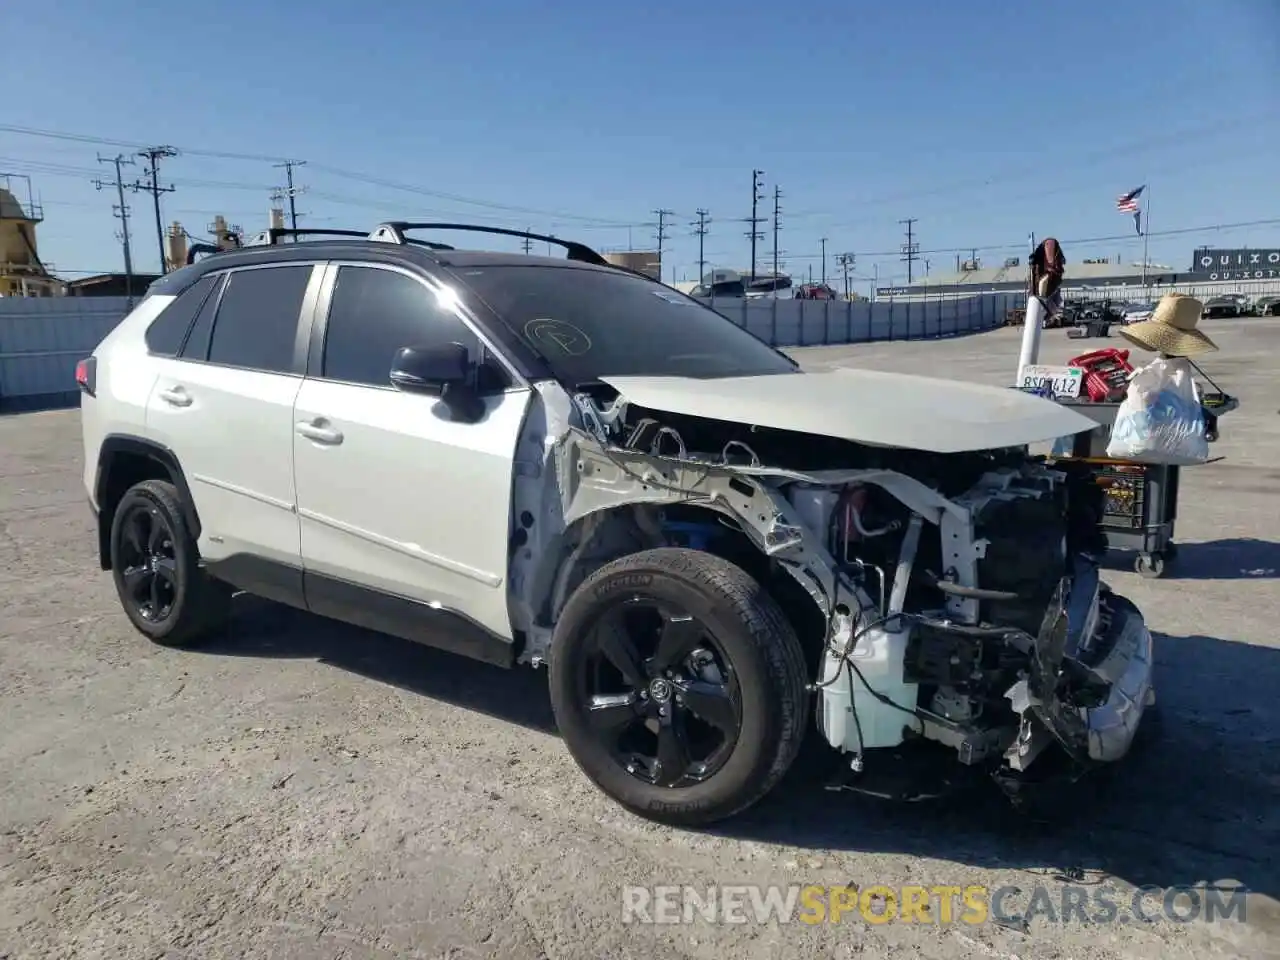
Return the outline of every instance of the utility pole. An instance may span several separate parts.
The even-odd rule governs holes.
[[[666,221],[668,217],[674,216],[674,211],[664,208],[651,211],[658,217],[655,237],[657,246],[658,268],[658,279],[661,280],[662,274],[662,256],[667,235],[666,226]]]
[[[827,283],[827,270],[826,247],[828,239],[827,237],[820,238],[821,250],[821,262],[822,266],[821,273],[822,278],[821,281],[825,287]]]
[[[174,186],[161,187],[158,178],[158,160],[177,156],[178,152],[170,146],[154,146],[138,152],[137,156],[147,160],[146,181],[136,180],[127,186],[134,192],[144,191],[152,194],[160,258],[159,272],[163,276],[167,271],[166,260],[165,237],[161,214],[160,194],[174,191]]]
[[[126,282],[126,298],[132,299],[133,274],[131,246],[128,221],[130,213],[124,198],[124,186],[122,166],[134,164],[134,160],[126,158],[122,153],[113,158],[105,158],[99,155],[98,162],[113,164],[115,171],[115,185],[119,204],[113,207],[114,215],[121,220],[121,235]],[[100,178],[93,181],[97,190],[102,190],[106,185]]]
[[[773,262],[772,271],[775,281],[779,274],[779,258],[778,237],[780,226],[780,218],[781,212],[780,201],[782,194],[780,187],[775,186],[772,225],[772,258]]]
[[[915,217],[898,221],[906,226],[906,242],[901,246],[902,254],[900,259],[907,263],[907,281],[909,286],[913,279],[913,263],[919,259],[919,245],[914,239],[913,226],[918,221]]]
[[[694,233],[698,238],[698,280],[700,284],[705,276],[705,238],[708,232],[709,216],[709,211],[699,208],[696,213],[698,219],[693,223]]]
[[[846,252],[837,255],[837,262],[841,268],[843,277],[844,295],[846,301],[850,299],[851,292],[850,285],[851,273],[856,263],[856,258],[855,254]]]
[[[289,206],[291,227],[295,231],[298,227],[295,197],[305,191],[305,187],[295,187],[293,171],[295,167],[305,165],[306,161],[289,160],[272,165],[278,168],[284,168],[286,172],[286,186],[281,192],[288,200]]]
[[[761,192],[763,171],[757,169],[752,171],[753,181],[751,211],[751,216],[748,221],[750,228],[747,235],[750,240],[751,250],[750,279],[754,281],[756,277],[757,261],[757,242],[763,239],[763,234],[759,231],[759,226],[765,219],[758,216],[758,203],[764,197]]]
[[[523,252],[527,255],[531,253],[532,245],[532,241],[529,237],[525,237],[522,241]],[[528,227],[526,232],[532,233],[532,226]]]

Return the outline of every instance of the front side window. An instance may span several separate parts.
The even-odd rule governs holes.
[[[390,372],[396,353],[404,347],[436,347],[458,342],[467,348],[474,363],[482,393],[504,389],[508,381],[495,361],[485,356],[480,340],[447,304],[441,303],[433,291],[417,279],[402,273],[374,267],[342,266],[338,271],[330,307],[320,376],[329,379],[374,386],[390,386]]]
[[[269,372],[288,373],[293,372],[295,343],[303,299],[313,269],[310,264],[238,270],[230,274],[218,307],[209,346],[208,362]]]
[[[459,269],[459,277],[514,333],[541,355],[559,378],[573,385],[593,383],[604,377],[633,375],[709,378],[796,373],[797,365],[717,312],[660,283],[620,272],[555,266],[509,264]]]
[[[173,300],[148,327],[144,338],[149,352],[159,356],[172,357],[178,354],[189,329],[209,294],[216,284],[218,277],[204,277],[193,284]]]

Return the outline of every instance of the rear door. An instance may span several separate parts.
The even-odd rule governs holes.
[[[176,356],[163,360],[148,402],[147,425],[149,436],[173,450],[182,466],[201,521],[200,551],[205,560],[233,581],[265,595],[293,602],[301,599],[301,556],[293,474],[293,408],[305,367],[305,339],[322,270],[311,263],[295,262],[237,268],[215,278]]]
[[[317,314],[310,369],[297,398],[293,445],[308,607],[317,612],[454,649],[448,636],[425,637],[432,611],[453,611],[503,638],[511,638],[507,586],[513,467],[517,440],[532,392],[466,321],[450,291],[402,268],[371,264],[334,264]],[[388,380],[394,354],[402,347],[449,344],[467,345],[487,412],[477,423],[454,422],[439,398],[396,390]]]

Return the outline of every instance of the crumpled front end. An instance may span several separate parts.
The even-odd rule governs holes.
[[[1107,547],[1097,530],[1103,492],[1090,479],[1031,460],[1024,447],[950,453],[859,446],[846,441],[632,408],[621,396],[606,404],[581,394],[557,418],[564,426],[531,428],[517,465],[516,508],[542,519],[527,530],[512,567],[513,623],[527,636],[522,658],[536,665],[545,660],[556,613],[588,570],[634,550],[669,544],[732,551],[762,582],[781,577],[802,589],[786,591],[794,624],[811,624],[816,604],[823,633],[812,640],[816,720],[827,742],[849,757],[854,772],[894,760],[910,742],[950,747],[961,764],[1020,775],[1050,747],[1061,748],[1080,766],[1116,761],[1128,752],[1146,707],[1153,702],[1151,639],[1139,610],[1102,585],[1096,559]]]
[[[1119,760],[1130,750],[1146,707],[1154,702],[1151,637],[1139,609],[1101,584],[1091,491],[1057,472],[1029,465],[985,474],[975,486],[931,515],[914,512],[884,574],[893,584],[878,622],[853,631],[847,649],[830,643],[822,664],[820,726],[833,747],[852,754],[855,771],[874,763],[874,751],[924,739],[952,747],[963,764],[1020,774],[1055,743],[1080,767]]]

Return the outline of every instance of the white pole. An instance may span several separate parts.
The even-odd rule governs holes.
[[[1143,249],[1143,275],[1144,298],[1150,300],[1152,296],[1147,283],[1148,247],[1149,225],[1149,184],[1144,193],[1146,198],[1143,204],[1144,209],[1141,215],[1141,221],[1144,242]]]
[[[1032,294],[1028,298],[1018,366],[1016,383],[1020,385],[1024,367],[1037,363],[1041,332],[1045,316],[1045,308],[1039,297]]]

